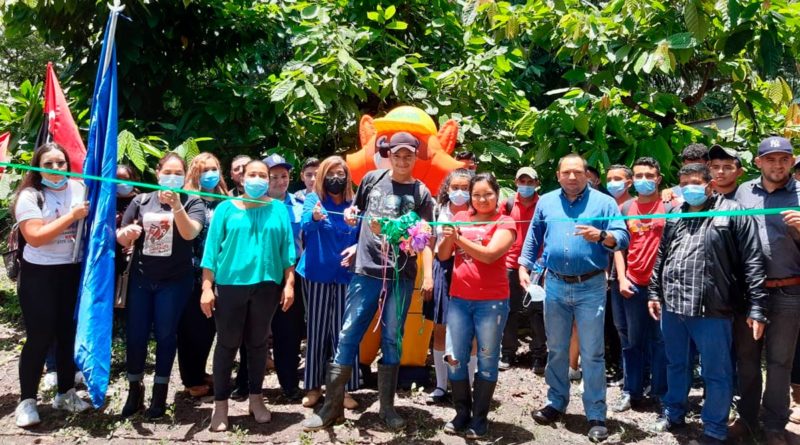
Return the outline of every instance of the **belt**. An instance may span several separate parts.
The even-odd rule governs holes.
[[[800,285],[800,277],[789,277],[791,278],[775,279],[769,279],[765,280],[765,287],[770,288],[777,288]]]
[[[606,271],[602,269],[598,269],[588,273],[580,275],[563,275],[555,272],[551,270],[550,271],[555,277],[567,283],[580,283],[585,281]]]

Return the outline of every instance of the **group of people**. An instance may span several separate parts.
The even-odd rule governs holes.
[[[391,430],[403,429],[406,420],[394,408],[404,324],[419,272],[425,316],[434,323],[432,350],[436,381],[429,403],[451,401],[456,414],[443,431],[475,439],[488,435],[488,414],[500,371],[515,363],[520,324],[526,317],[531,329],[533,369],[548,385],[547,404],[532,414],[538,423],[552,424],[567,410],[573,373],[582,370],[584,408],[593,442],[607,439],[605,312],[611,311],[622,351],[623,394],[610,408],[617,413],[655,403],[663,409],[651,428],[662,432],[684,426],[693,371],[699,363],[704,389],[702,444],[722,443],[729,436],[743,437],[759,429],[759,411],[769,444],[781,444],[789,413],[789,383],[800,383],[800,366],[793,368],[800,321],[800,193],[791,171],[796,167],[789,140],[773,136],[761,142],[755,162],[762,176],[738,186],[744,168],[736,152],[720,146],[689,145],[683,152],[678,186],[666,189],[658,160],[642,156],[630,166],[608,166],[605,187],[579,154],[568,154],[557,162],[558,189],[539,195],[540,179],[534,168],[521,167],[515,177],[516,193],[504,201],[493,173],[476,173],[477,161],[470,152],[457,156],[466,166],[449,173],[435,197],[413,174],[420,140],[403,131],[390,135],[380,152],[392,167],[367,173],[356,190],[346,162],[340,156],[306,160],[298,175],[306,187],[293,194],[288,192],[293,166],[277,153],[260,160],[238,155],[231,163],[232,189],[227,188],[218,158],[204,152],[187,163],[177,154],[166,154],[155,171],[163,190],[141,193],[127,185],[118,186],[117,269],[130,271],[125,308],[126,360],[129,390],[121,415],[164,416],[173,361],[178,356],[181,380],[192,396],[214,395],[211,431],[228,430],[228,399],[245,400],[257,423],[272,419],[261,392],[267,364],[275,368],[284,396],[311,408],[323,404],[301,424],[309,432],[343,421],[345,410],[359,406],[350,393],[359,387],[359,346],[376,313],[381,315],[381,357],[378,363],[379,415]],[[21,400],[16,411],[17,426],[28,427],[40,422],[35,399],[48,350],[55,345],[58,389],[52,406],[77,413],[91,407],[74,393],[74,320],[81,258],[74,255],[78,221],[89,213],[82,183],[52,172],[70,169],[66,151],[52,142],[36,149],[31,165],[50,170],[25,174],[12,208],[25,242],[18,285],[27,338],[20,359]],[[381,222],[412,212],[434,226],[432,240],[417,253],[387,247]],[[149,406],[145,411],[144,370],[150,338],[155,339],[155,372]],[[299,387],[299,360],[303,337],[307,341],[302,392]],[[728,415],[734,393],[739,393],[738,418],[729,428]],[[762,397],[761,350],[766,349],[767,375]],[[233,198],[200,197],[179,190],[208,192]],[[133,170],[120,166],[118,178],[135,180]],[[526,301],[543,286],[544,301]],[[205,366],[216,337],[210,376]],[[231,379],[238,352],[240,362],[235,380]]]

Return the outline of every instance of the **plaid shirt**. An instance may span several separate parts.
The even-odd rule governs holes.
[[[710,218],[684,218],[678,222],[673,240],[673,247],[664,261],[663,282],[663,295],[666,311],[687,316],[700,316],[702,312],[702,297],[705,278],[705,250],[704,241],[709,225]]]

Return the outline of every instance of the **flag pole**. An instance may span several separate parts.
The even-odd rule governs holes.
[[[103,59],[103,74],[105,74],[110,64],[111,54],[113,50],[115,38],[115,33],[119,14],[125,9],[125,5],[122,5],[120,0],[114,0],[114,4],[107,4],[111,14],[111,23],[108,31],[108,41],[113,43],[107,44]],[[82,242],[85,230],[85,224],[86,218],[79,220],[77,229],[72,259],[72,263],[77,263],[80,256]],[[89,190],[85,186],[84,191],[84,203],[88,197]],[[95,154],[86,154],[90,156]]]

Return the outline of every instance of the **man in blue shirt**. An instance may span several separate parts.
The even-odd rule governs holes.
[[[587,162],[578,154],[569,154],[559,161],[557,178],[562,188],[541,196],[522,250],[519,273],[521,285],[526,289],[530,283],[529,272],[534,266],[540,250],[547,273],[545,281],[545,324],[549,354],[544,378],[549,386],[547,405],[534,413],[533,417],[538,423],[549,424],[557,420],[566,410],[569,400],[569,346],[573,322],[577,325],[583,362],[584,384],[583,400],[585,413],[590,425],[588,436],[593,441],[603,441],[609,436],[605,424],[607,407],[604,350],[604,328],[606,293],[606,270],[609,264],[610,251],[626,249],[630,238],[623,220],[608,218],[621,216],[613,198],[587,186]]]

